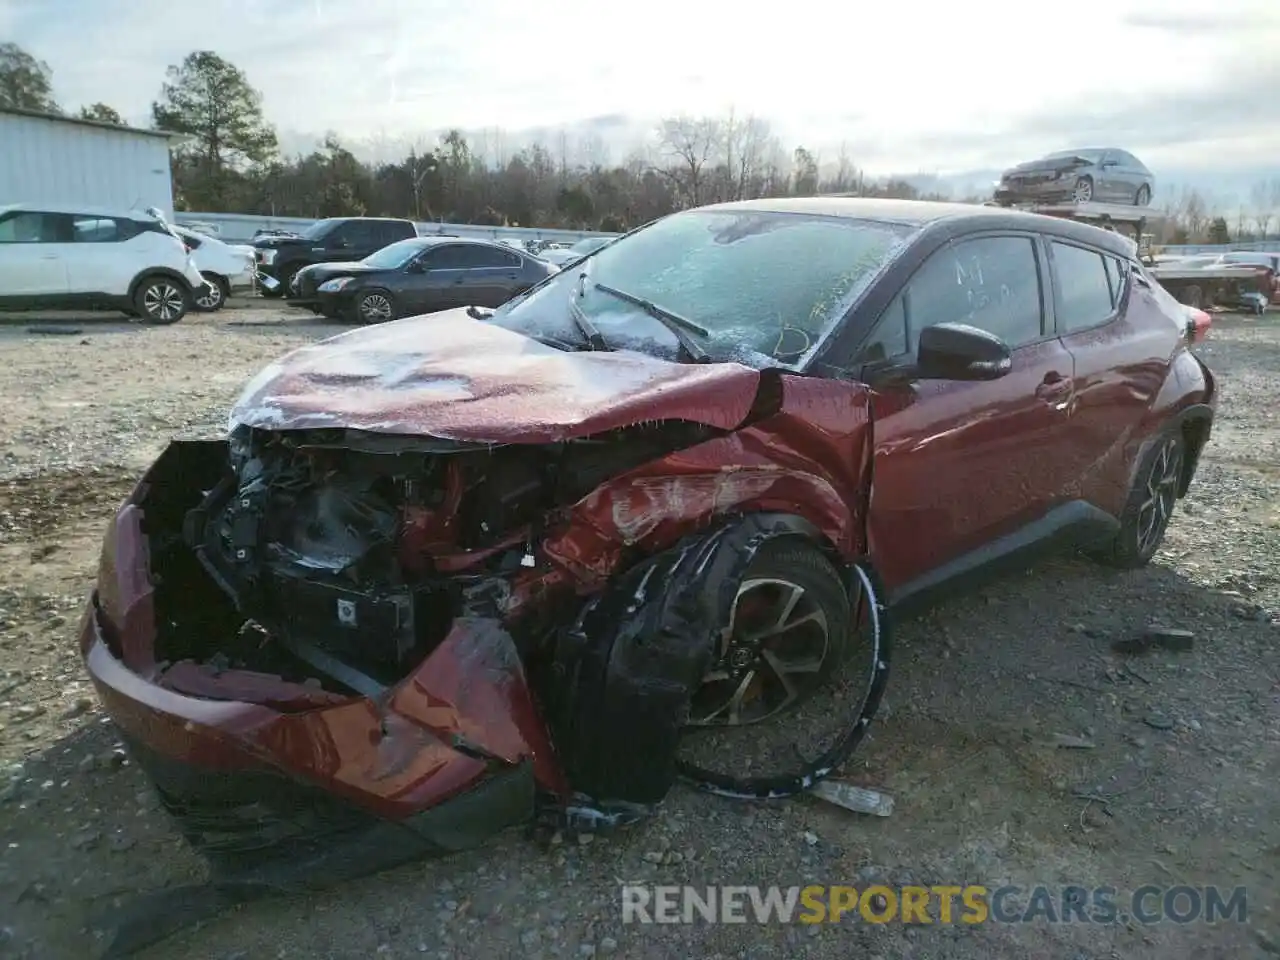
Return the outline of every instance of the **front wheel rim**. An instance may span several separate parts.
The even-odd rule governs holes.
[[[1092,186],[1090,182],[1086,180],[1082,180],[1076,184],[1073,193],[1073,200],[1078,203],[1087,202],[1091,201],[1092,197]]]
[[[144,294],[144,308],[148,315],[163,321],[175,319],[182,314],[183,300],[180,292],[174,285],[167,283],[160,283],[148,287]]]
[[[1143,489],[1144,499],[1139,509],[1137,526],[1139,551],[1144,554],[1154,552],[1168,524],[1177,495],[1178,484],[1181,476],[1181,449],[1176,439],[1170,438],[1164,442],[1156,454]]]
[[[694,727],[737,726],[764,722],[801,703],[816,687],[832,645],[826,615],[816,598],[795,582],[776,578],[756,578],[743,581],[737,592],[730,621],[724,632],[720,657],[703,680],[687,725]]]
[[[381,322],[391,319],[391,303],[384,295],[374,294],[366,297],[361,301],[360,310],[362,317],[369,322]]]

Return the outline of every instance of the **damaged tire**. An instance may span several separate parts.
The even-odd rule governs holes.
[[[806,791],[845,761],[855,751],[879,705],[887,681],[889,637],[879,581],[867,565],[850,568],[847,581],[817,545],[791,538],[766,544],[752,562],[739,587],[722,651],[695,697],[690,715],[690,738],[704,735],[709,727],[749,726],[759,731],[797,729],[805,724],[791,715],[822,692],[841,694],[835,707],[842,717],[838,732],[816,756],[805,757],[796,743],[787,740],[791,755],[787,770],[744,776],[751,766],[736,757],[726,761],[734,773],[710,769],[683,758],[677,763],[681,776],[701,790],[744,800],[782,798]],[[765,703],[752,715],[742,709],[746,693]],[[751,610],[763,594],[774,602],[770,614]],[[737,673],[726,684],[721,677],[725,671]],[[708,701],[718,687],[720,702]],[[736,702],[738,723],[733,722]]]
[[[818,689],[847,657],[852,645],[850,599],[836,568],[815,547],[798,540],[767,543],[752,562],[737,591],[719,660],[694,698],[689,722],[691,726],[733,726],[777,719],[799,706],[809,694]]]

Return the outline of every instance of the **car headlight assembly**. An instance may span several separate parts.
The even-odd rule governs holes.
[[[334,293],[341,290],[350,283],[352,278],[348,277],[342,277],[329,280],[322,283],[318,288],[318,292],[329,293]]]

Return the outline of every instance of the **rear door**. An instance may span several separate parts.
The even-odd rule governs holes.
[[[1116,516],[1128,495],[1130,470],[1141,438],[1139,430],[1168,372],[1170,359],[1184,337],[1185,326],[1166,317],[1142,274],[1120,258],[1089,247],[1055,239],[1048,243],[1054,287],[1054,311],[1058,333],[1074,361],[1073,410],[1063,446],[1080,497]]]
[[[894,594],[991,558],[1000,543],[1043,517],[1057,501],[1062,467],[1056,445],[1067,419],[1072,381],[1071,357],[1048,325],[1044,258],[1031,235],[988,235],[951,242],[926,260],[885,312],[855,362],[886,370],[912,361],[920,329],[939,322],[963,322],[997,334],[1013,348],[1012,372],[993,382],[961,382],[894,378],[865,373],[873,388],[876,458],[870,530],[881,571]]]
[[[0,302],[11,299],[31,297],[60,297],[68,294],[67,260],[70,244],[63,242],[69,238],[70,222],[66,215],[23,211],[15,211],[0,218]]]
[[[520,285],[522,276],[522,262],[520,256],[513,251],[496,245],[472,244],[465,248],[465,269],[458,282],[456,306],[476,306],[496,308],[509,299]]]

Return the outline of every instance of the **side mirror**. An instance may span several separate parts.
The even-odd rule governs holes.
[[[1011,348],[1002,340],[993,334],[972,326],[956,323],[940,323],[921,330],[918,343],[915,375],[921,379],[930,379],[964,381],[980,381],[997,379],[1007,374],[1012,366]]]

